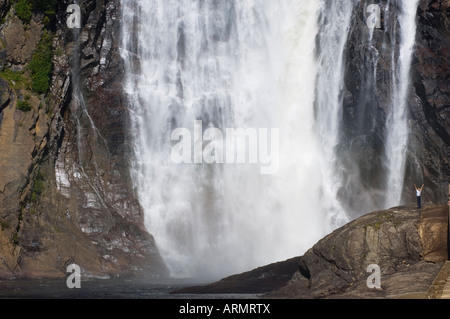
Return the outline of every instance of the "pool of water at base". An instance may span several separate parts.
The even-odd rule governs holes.
[[[177,290],[185,287],[208,284],[196,281],[181,279],[173,279],[162,282],[155,282],[154,280],[113,278],[115,279],[85,279],[80,281],[80,288],[69,288],[65,278],[59,279],[4,279],[0,280],[0,299],[259,299],[258,294],[185,294],[171,293]]]

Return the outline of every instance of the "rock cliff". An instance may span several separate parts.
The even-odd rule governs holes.
[[[411,144],[407,168],[408,186],[415,181],[423,179],[424,183],[430,188],[426,195],[426,199],[435,203],[446,201],[450,170],[450,87],[449,83],[450,75],[450,0],[421,0],[418,9],[418,21],[417,48],[413,65],[413,84],[416,97],[410,102]]]
[[[66,23],[68,15],[65,10],[72,1],[54,1],[54,15],[43,14],[30,0],[31,18],[29,22],[18,18],[18,8],[7,1],[0,2],[1,14],[4,18],[1,28],[3,73],[0,82],[1,103],[0,124],[0,170],[6,174],[0,174],[0,220],[2,227],[0,233],[0,277],[26,276],[66,277],[66,266],[71,263],[77,263],[85,276],[105,277],[138,273],[145,273],[155,277],[167,275],[167,271],[160,257],[152,237],[144,228],[142,212],[132,190],[128,170],[128,157],[130,153],[126,131],[127,111],[121,88],[122,62],[117,48],[120,7],[118,1],[83,1],[81,7],[82,29],[69,29]],[[34,75],[28,71],[31,59],[37,50],[44,33],[51,35],[52,69],[49,91],[39,94],[29,87]],[[18,103],[26,100],[28,109],[21,109]]]
[[[396,1],[379,1],[382,23],[379,29],[368,30],[365,19],[367,15],[366,9],[373,1],[362,0],[354,9],[345,57],[346,63],[345,85],[343,95],[343,115],[341,144],[338,151],[342,160],[342,168],[346,173],[346,188],[340,190],[347,209],[357,217],[363,208],[360,204],[371,207],[368,211],[379,209],[379,203],[383,201],[386,189],[386,174],[387,168],[384,161],[384,142],[386,138],[386,120],[389,110],[396,106],[391,104],[393,82],[392,73],[396,66],[393,59],[400,41],[398,31],[398,16],[402,13]],[[412,82],[407,99],[408,111],[408,124],[411,129],[407,150],[406,167],[402,197],[402,203],[411,204],[415,201],[414,183],[427,185],[422,198],[429,203],[440,203],[446,201],[448,178],[450,174],[449,156],[450,149],[449,128],[450,122],[449,103],[450,99],[449,90],[450,65],[449,61],[450,39],[450,0],[420,0],[417,14],[416,45],[414,49],[411,71]]]

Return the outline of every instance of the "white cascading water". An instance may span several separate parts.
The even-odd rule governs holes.
[[[336,156],[336,147],[338,146],[341,127],[342,113],[342,95],[344,83],[345,67],[345,60],[344,53],[347,42],[353,8],[353,1],[325,1],[321,3],[318,22],[321,26],[321,32],[318,38],[318,55],[316,60],[318,71],[315,92],[315,108],[316,112],[315,131],[318,137],[322,156],[316,159],[321,161],[321,167],[323,171],[322,192],[329,195],[325,197],[333,200],[325,200],[321,205],[329,205],[327,211],[333,212],[334,226],[341,225],[344,221],[341,207],[337,199],[337,192],[342,187],[343,179],[340,175],[339,165]]]
[[[317,31],[317,15],[323,3],[316,0],[298,2],[282,1],[123,1],[123,57],[126,64],[127,78],[125,90],[130,102],[132,127],[136,138],[135,152],[136,160],[132,172],[139,198],[145,212],[146,224],[173,276],[216,278],[301,254],[325,234],[347,220],[332,192],[323,188],[324,182],[331,179],[322,145],[315,133],[314,104],[316,78],[318,70],[315,58],[315,43]],[[256,128],[279,129],[279,171],[272,175],[262,175],[257,164],[176,164],[171,161],[171,131],[182,126],[194,133],[194,120],[201,120],[204,128],[210,125],[221,128]]]
[[[410,77],[411,64],[416,37],[416,17],[419,0],[401,0],[402,13],[399,18],[400,38],[401,40],[398,58],[393,51],[392,64],[394,69],[393,76],[393,92],[391,110],[386,123],[387,130],[386,143],[387,174],[386,201],[386,207],[398,206],[401,202],[404,182],[406,153],[409,137],[409,129],[407,119],[408,99],[411,82]]]
[[[129,100],[131,128],[135,137],[135,159],[132,165],[132,177],[138,197],[145,213],[145,222],[173,276],[215,279],[302,254],[327,233],[349,220],[337,200],[337,192],[343,183],[337,168],[336,151],[341,121],[343,84],[345,69],[344,54],[355,1],[340,2],[323,0],[279,1],[122,0],[123,30],[122,54],[126,70],[125,92]],[[185,128],[195,136],[195,121],[201,121],[203,128],[256,128],[279,129],[279,149],[278,156],[278,171],[272,175],[260,175],[260,166],[253,164],[176,164],[170,156],[175,142],[171,140],[171,133],[178,128]],[[399,202],[398,191],[402,187],[407,133],[405,114],[411,54],[415,31],[414,16],[417,0],[410,2],[403,0],[403,13],[400,18],[401,40],[400,60],[397,64],[392,113],[388,124],[388,140],[386,152],[389,165],[388,202]]]

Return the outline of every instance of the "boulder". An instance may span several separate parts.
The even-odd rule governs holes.
[[[448,237],[448,210],[441,206],[432,206],[423,208],[418,225],[418,230],[421,241],[422,250],[421,253],[422,260],[433,262],[439,262],[448,260],[448,247],[447,243]]]
[[[398,207],[387,210],[374,212],[361,217],[338,229],[321,240],[303,255],[300,259],[298,272],[293,276],[289,284],[277,291],[270,293],[268,297],[291,298],[381,298],[424,297],[446,259],[448,224],[448,206],[425,206],[421,211],[405,207]],[[371,273],[367,271],[369,265],[379,265],[381,273],[381,289],[371,288],[366,283]]]

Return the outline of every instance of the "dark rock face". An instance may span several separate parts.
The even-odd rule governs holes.
[[[392,86],[392,72],[395,67],[392,63],[392,53],[398,50],[399,39],[396,31],[399,27],[397,17],[400,11],[395,2],[382,1],[379,3],[382,14],[382,28],[369,29],[365,23],[368,16],[367,7],[372,1],[361,1],[355,6],[352,16],[352,24],[348,38],[345,58],[346,66],[344,82],[342,131],[341,141],[338,152],[346,171],[345,176],[348,180],[346,189],[341,190],[341,196],[346,199],[348,212],[360,214],[366,209],[370,211],[380,208],[384,203],[386,188],[385,146],[386,134],[386,118],[391,108]]]
[[[447,197],[448,181],[450,174],[450,130],[450,26],[450,0],[421,0],[418,10],[417,48],[413,65],[413,83],[416,96],[415,103],[410,104],[411,123],[412,127],[411,145],[408,165],[409,185],[412,185],[412,180],[423,180],[428,189],[424,192],[425,200],[436,202],[445,202]]]
[[[345,86],[343,93],[343,116],[341,140],[338,150],[347,181],[345,189],[340,190],[340,194],[349,204],[345,207],[351,212],[361,213],[363,207],[357,205],[362,202],[371,210],[379,209],[385,195],[387,170],[384,151],[384,145],[386,137],[386,118],[392,106],[390,100],[393,84],[392,72],[394,68],[392,54],[398,51],[400,40],[398,32],[398,18],[400,11],[396,1],[380,1],[382,28],[371,30],[367,28],[365,20],[367,17],[366,8],[372,1],[360,1],[354,9],[346,54]],[[402,203],[413,203],[415,199],[414,184],[425,184],[423,198],[425,202],[438,204],[446,201],[447,184],[450,174],[449,157],[450,159],[449,110],[450,100],[449,89],[450,63],[449,59],[450,35],[450,2],[446,0],[421,0],[418,10],[417,46],[414,51],[413,62],[411,69],[412,81],[407,103],[409,108],[408,123],[410,129]]]

